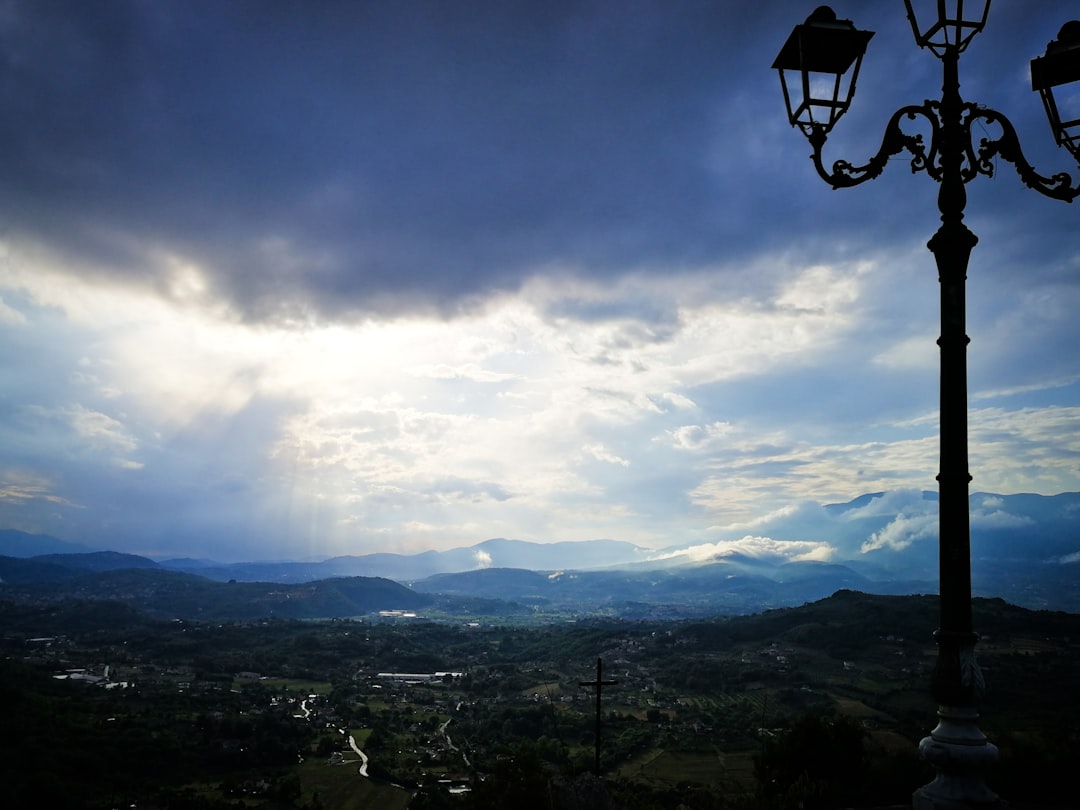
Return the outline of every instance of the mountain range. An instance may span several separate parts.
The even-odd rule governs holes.
[[[423,609],[439,602],[453,613],[475,612],[480,599],[488,611],[637,616],[745,613],[817,600],[843,588],[881,594],[937,593],[936,495],[932,493],[870,493],[852,501],[778,515],[765,526],[770,533],[655,550],[616,540],[543,543],[494,538],[469,547],[407,555],[382,553],[333,557],[317,562],[263,561],[223,564],[208,560],[158,559],[76,546],[56,538],[0,530],[0,598],[37,599],[62,595],[118,600],[165,615],[194,616],[216,604],[214,617],[272,615],[308,617],[358,614],[375,610]],[[971,496],[973,593],[997,597],[1027,608],[1080,611],[1080,492],[1052,496],[975,494]]]

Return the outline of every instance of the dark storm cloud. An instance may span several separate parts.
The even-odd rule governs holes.
[[[395,299],[439,302],[498,287],[515,288],[522,272],[538,265],[567,262],[600,272],[677,255],[701,259],[710,247],[684,234],[714,230],[717,190],[704,170],[717,84],[730,77],[730,4],[693,3],[676,13],[660,4],[555,3],[539,6],[499,3],[33,3],[10,3],[2,27],[3,74],[0,101],[0,147],[4,152],[0,212],[12,236],[45,240],[107,273],[147,274],[154,249],[201,263],[230,303],[256,317],[289,310],[290,300],[335,309],[393,307]]]
[[[203,267],[215,294],[250,319],[399,311],[416,306],[451,310],[474,294],[516,289],[525,275],[555,266],[602,277],[618,272],[735,261],[785,235],[802,233],[807,258],[866,245],[869,233],[921,233],[935,220],[930,204],[905,217],[883,201],[907,191],[901,178],[874,195],[838,202],[814,187],[805,144],[783,121],[777,82],[767,66],[790,27],[807,13],[799,3],[706,2],[406,3],[344,2],[58,2],[9,2],[0,23],[0,151],[0,213],[9,237],[47,241],[73,263],[167,287],[161,257],[174,256]],[[854,4],[841,10],[866,27],[887,27],[867,57],[861,97],[834,145],[872,153],[888,106],[911,78],[929,78],[923,93],[935,92],[936,60],[908,45],[901,10]],[[1011,103],[1020,96],[1023,61],[1041,50],[1059,22],[1004,6],[993,23],[1028,50],[1009,60],[977,56],[976,88]],[[842,211],[841,238],[822,229]]]

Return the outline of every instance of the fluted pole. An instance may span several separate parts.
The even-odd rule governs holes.
[[[913,806],[919,810],[997,806],[1001,803],[985,784],[984,773],[997,759],[997,751],[978,727],[978,706],[983,694],[983,678],[975,657],[976,635],[973,631],[971,600],[968,443],[967,404],[967,349],[965,289],[969,256],[978,239],[963,222],[966,194],[962,168],[969,134],[962,123],[964,106],[959,93],[958,53],[952,49],[943,54],[944,82],[939,111],[941,126],[941,181],[938,201],[942,224],[928,244],[937,262],[940,287],[940,433],[939,492],[939,570],[940,624],[935,636],[938,649],[932,690],[938,705],[938,725],[918,746],[922,755],[938,771],[934,781],[914,792]]]

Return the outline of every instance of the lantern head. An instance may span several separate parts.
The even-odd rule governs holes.
[[[1045,54],[1032,60],[1031,65],[1032,89],[1040,93],[1057,144],[1063,146],[1080,162],[1080,21],[1075,20],[1065,24],[1061,29],[1056,40],[1049,43]]]
[[[795,27],[771,67],[779,71],[790,123],[800,128],[808,137],[813,134],[826,135],[850,106],[862,58],[873,32],[857,30],[850,20],[838,20],[834,11],[826,6],[820,6],[808,17],[805,23]]]
[[[974,36],[985,28],[991,0],[936,0],[904,0],[917,45],[928,48],[940,57],[949,51],[959,53],[963,51]]]

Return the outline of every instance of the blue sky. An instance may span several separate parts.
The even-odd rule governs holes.
[[[158,557],[287,558],[451,548],[498,536],[543,542],[613,537],[649,547],[727,543],[775,548],[793,558],[829,558],[819,505],[892,490],[900,509],[937,484],[938,287],[926,241],[937,227],[936,183],[898,158],[876,182],[833,192],[814,173],[805,139],[787,124],[772,58],[814,2],[191,2],[15,2],[0,10],[0,526]],[[1056,493],[1080,488],[1080,209],[1035,194],[1006,163],[968,185],[967,223],[980,238],[969,268],[968,311],[972,491]],[[1027,67],[1077,9],[1074,2],[999,0],[960,64],[963,97],[1006,113],[1039,171],[1080,173],[1068,153],[1055,148]],[[940,62],[914,45],[901,2],[835,2],[837,13],[874,32],[852,109],[829,138],[826,159],[866,160],[893,109],[940,95]]]

